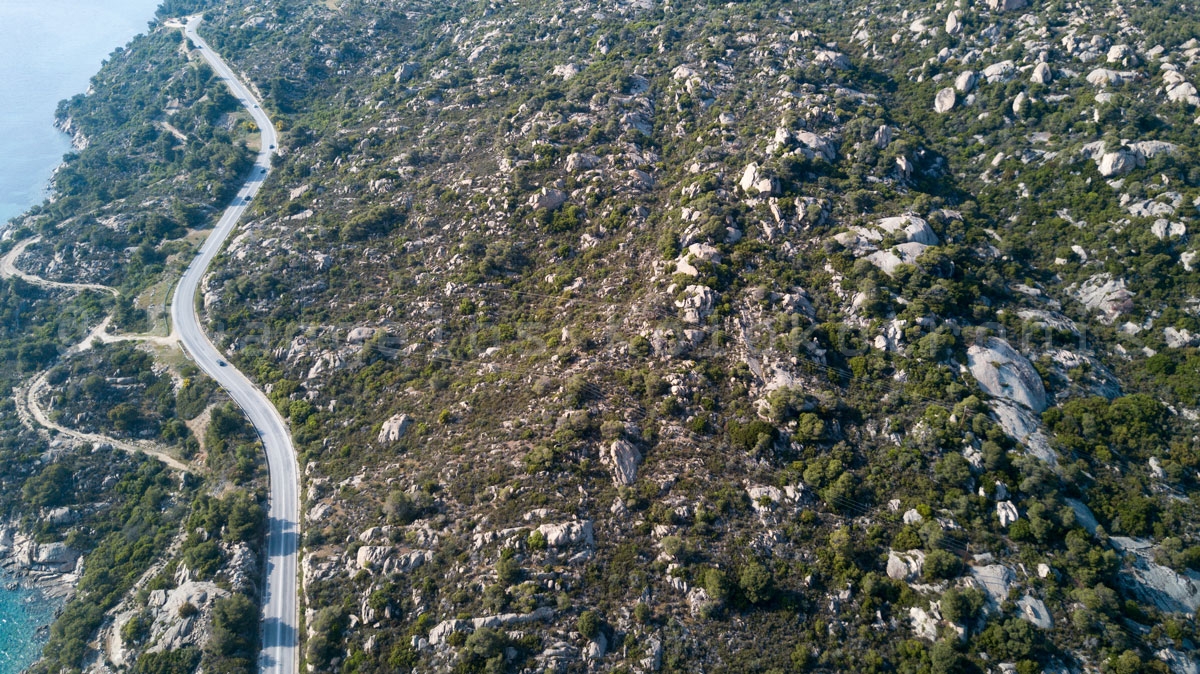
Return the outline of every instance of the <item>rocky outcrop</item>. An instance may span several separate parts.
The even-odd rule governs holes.
[[[397,414],[387,420],[382,426],[377,439],[378,443],[392,443],[397,441],[402,438],[408,428],[411,424],[411,419],[405,414]]]
[[[889,550],[886,572],[889,578],[909,582],[917,581],[921,576],[925,559],[925,552],[915,549],[904,552]]]
[[[537,530],[545,537],[548,546],[556,548],[563,548],[577,546],[593,547],[595,545],[593,529],[593,524],[591,520],[579,520],[558,524],[544,524],[539,526]]]
[[[986,0],[987,8],[994,12],[1008,12],[1022,9],[1028,6],[1028,0]]]
[[[1106,324],[1111,324],[1118,316],[1129,311],[1133,308],[1133,293],[1127,289],[1124,279],[1114,278],[1109,273],[1102,273],[1088,279],[1078,286],[1072,286],[1068,289],[1083,305],[1092,310],[1101,312],[1102,316],[1100,320]]]
[[[1004,340],[996,337],[988,337],[980,343],[971,346],[968,350],[968,366],[972,375],[987,394],[994,397],[1009,400],[1023,405],[1038,414],[1046,408],[1046,393],[1039,374],[1025,357],[1021,355]]]
[[[602,462],[607,465],[612,473],[614,485],[632,485],[636,480],[638,466],[642,460],[642,455],[635,446],[623,439],[615,440],[610,446],[603,449],[601,455]]]

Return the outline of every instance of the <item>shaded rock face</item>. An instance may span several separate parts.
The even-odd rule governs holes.
[[[636,480],[638,466],[642,460],[642,456],[638,449],[626,440],[616,440],[609,447],[602,451],[602,462],[608,465],[613,474],[614,485],[632,485]]]
[[[981,388],[990,396],[1019,403],[1038,414],[1047,407],[1046,393],[1039,374],[1025,357],[1021,355],[1003,339],[991,337],[982,343],[971,346],[968,351],[968,367]]]

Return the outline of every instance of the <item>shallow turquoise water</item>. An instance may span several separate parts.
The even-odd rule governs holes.
[[[47,182],[63,155],[71,150],[69,139],[53,127],[54,113],[59,101],[86,90],[90,79],[111,51],[146,29],[160,0],[0,0],[0,223],[43,201]]]
[[[47,625],[53,618],[53,614],[59,603],[45,600],[38,592],[25,589],[10,590],[4,589],[13,579],[0,571],[0,674],[16,674],[34,661],[38,655],[45,639],[37,630],[38,626]]]
[[[0,224],[45,199],[47,182],[64,154],[71,150],[69,139],[52,126],[58,101],[86,90],[90,79],[113,49],[127,43],[133,36],[145,30],[160,0],[0,0]],[[43,644],[37,629],[51,622],[56,605],[27,590],[5,590],[12,579],[0,573],[0,674],[16,674],[34,662]]]

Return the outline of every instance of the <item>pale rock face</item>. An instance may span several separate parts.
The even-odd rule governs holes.
[[[897,245],[888,250],[875,252],[865,258],[890,276],[894,274],[897,268],[902,264],[915,264],[918,258],[929,246],[916,242],[910,242]]]
[[[418,72],[418,64],[409,62],[402,65],[398,68],[394,75],[394,81],[397,83],[402,83],[411,79]]]
[[[1134,294],[1127,289],[1124,279],[1114,279],[1110,274],[1104,273],[1091,277],[1077,288],[1070,289],[1079,301],[1090,309],[1100,311],[1103,315],[1100,319],[1107,324],[1111,324],[1116,317],[1132,309]]]
[[[358,549],[356,557],[357,566],[361,569],[371,569],[381,565],[391,552],[391,548],[387,546],[374,546],[364,545]]]
[[[922,573],[925,556],[923,551],[914,549],[906,552],[901,552],[894,550],[889,551],[887,566],[887,574],[891,579],[909,582],[919,579]]]
[[[1102,176],[1107,178],[1126,174],[1135,169],[1138,164],[1137,158],[1133,153],[1123,150],[1106,153],[1101,157],[1098,168]]]
[[[642,460],[642,455],[635,446],[625,440],[616,440],[601,454],[602,462],[609,466],[612,472],[614,484],[618,486],[633,484],[636,480],[638,467]]]
[[[1015,115],[1022,115],[1025,108],[1028,106],[1029,98],[1025,92],[1020,92],[1016,97],[1012,105],[1012,110]]]
[[[886,148],[890,143],[893,138],[893,130],[887,125],[881,125],[876,130],[873,137],[873,141],[877,148],[882,149]]]
[[[924,520],[923,516],[915,509],[911,509],[902,514],[902,519],[905,524],[910,524],[919,523]]]
[[[593,154],[583,153],[573,153],[567,156],[565,167],[566,171],[573,173],[582,170],[589,170],[596,167],[599,163],[599,157]]]
[[[938,631],[938,620],[923,609],[914,606],[909,608],[909,616],[914,636],[931,641],[937,640]]]
[[[567,199],[567,194],[561,190],[543,187],[538,193],[531,196],[529,200],[529,205],[536,209],[553,210],[563,205]]]
[[[983,76],[992,84],[1009,80],[1016,72],[1016,66],[1012,60],[1008,60],[990,65],[983,69]]]
[[[1131,71],[1119,71],[1103,68],[1098,68],[1087,74],[1087,81],[1097,87],[1118,86],[1126,82],[1140,77],[1139,73]]]
[[[1179,330],[1173,327],[1168,327],[1164,329],[1164,339],[1169,348],[1182,348],[1193,345],[1197,340],[1197,336],[1185,329]]]
[[[1019,515],[1016,506],[1010,501],[1001,501],[996,504],[996,512],[1000,522],[1001,526],[1006,528],[1019,519]]]
[[[956,94],[954,88],[947,87],[939,91],[936,95],[934,105],[935,112],[942,114],[946,113],[953,109],[957,100]]]
[[[945,30],[947,34],[956,35],[962,31],[962,18],[963,14],[962,10],[957,9],[950,12],[945,23]]]
[[[971,91],[977,85],[979,75],[974,70],[967,70],[959,74],[955,79],[954,88],[959,92],[965,95]]]
[[[692,285],[685,289],[683,299],[676,301],[675,305],[684,310],[683,320],[687,323],[698,324],[712,312],[717,298],[716,292],[706,286]]]
[[[929,246],[935,246],[939,244],[939,239],[925,220],[914,215],[904,215],[895,217],[884,218],[876,223],[877,228],[889,233],[896,233],[903,231],[907,242],[914,242]]]
[[[555,66],[553,70],[553,75],[561,77],[565,81],[570,79],[581,72],[582,72],[582,68],[575,64],[565,64]]]
[[[711,245],[706,243],[693,243],[676,260],[676,266],[675,273],[686,274],[692,276],[697,276],[700,272],[690,263],[696,260],[707,261],[711,261],[715,263],[720,263],[722,257],[717,249]]]
[[[1024,8],[1028,6],[1028,0],[987,0],[987,5],[990,10],[996,12],[1006,12],[1013,11]]]
[[[710,604],[710,597],[703,588],[695,587],[688,591],[685,599],[689,607],[690,614],[694,616],[699,615],[706,605]]]
[[[974,584],[987,595],[990,604],[997,607],[1006,600],[1011,586],[1017,577],[1011,568],[998,564],[991,565],[972,567],[970,571]]]
[[[758,163],[751,163],[746,167],[740,180],[739,185],[745,193],[752,195],[770,195],[779,192],[779,184],[777,179],[768,177],[761,175]]]
[[[988,395],[1021,404],[1038,414],[1046,408],[1046,394],[1040,376],[1027,359],[1015,350],[1005,340],[990,336],[983,343],[972,345],[968,351],[968,367],[980,386]]]
[[[1043,62],[1038,64],[1035,67],[1031,76],[1031,81],[1034,83],[1045,85],[1049,84],[1052,80],[1053,76],[1049,64]]]
[[[1027,594],[1018,601],[1017,604],[1021,617],[1035,626],[1041,629],[1053,629],[1053,619],[1045,604],[1042,600]]]
[[[545,536],[547,545],[557,548],[581,545],[588,547],[594,546],[593,524],[591,520],[579,520],[560,524],[544,524],[539,526],[537,530]]]
[[[378,443],[389,443],[398,441],[405,433],[407,429],[411,424],[411,419],[405,414],[397,414],[387,420],[383,425],[377,439]]]
[[[851,68],[851,63],[849,57],[841,53],[828,50],[817,50],[814,56],[814,62],[818,65],[844,70]]]
[[[1167,613],[1179,612],[1193,614],[1200,609],[1200,574],[1190,571],[1180,574],[1169,568],[1158,564],[1138,554],[1134,556],[1134,562],[1128,569],[1120,574],[1121,581],[1140,601],[1150,604]]]
[[[820,156],[829,162],[833,162],[837,156],[837,150],[833,143],[828,140],[808,131],[800,131],[795,134],[796,140],[806,147],[813,153]]]

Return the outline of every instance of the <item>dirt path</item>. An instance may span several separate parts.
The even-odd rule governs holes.
[[[0,277],[7,278],[19,278],[28,283],[42,287],[84,291],[88,290],[111,293],[114,297],[120,293],[114,288],[98,284],[76,283],[67,283],[48,280],[22,271],[15,266],[16,259],[32,244],[40,241],[42,237],[38,236],[20,242],[0,260]]]
[[[29,383],[14,390],[18,414],[23,422],[29,425],[34,424],[56,432],[61,435],[97,445],[107,444],[117,449],[131,453],[142,452],[159,460],[177,471],[186,472],[190,470],[188,466],[165,451],[155,443],[143,440],[122,440],[98,434],[82,432],[67,428],[51,420],[38,403],[38,398],[49,389],[45,372],[34,377]]]

